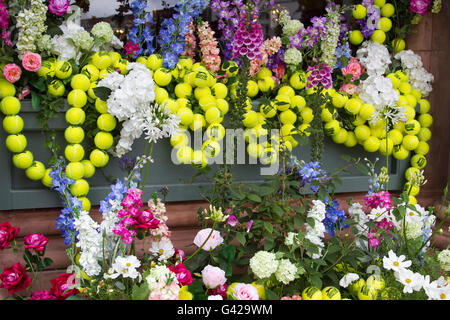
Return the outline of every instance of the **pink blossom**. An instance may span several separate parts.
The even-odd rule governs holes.
[[[189,32],[186,33],[185,39],[186,45],[185,50],[182,54],[183,56],[187,56],[193,60],[194,62],[196,43],[196,39],[194,34],[195,28],[193,23],[191,21],[191,23],[188,27]]]
[[[22,90],[18,96],[18,99],[21,100],[22,100],[28,96],[31,92],[29,85],[26,85]]]
[[[203,245],[202,249],[206,251],[209,251],[214,249],[218,246],[223,243],[224,239],[221,237],[220,232],[217,231],[210,228],[206,228],[199,231],[195,237],[193,243],[198,246],[196,247],[200,247]],[[209,240],[208,238],[209,235]]]
[[[32,249],[37,252],[43,252],[49,240],[44,236],[45,235],[35,233],[31,233],[31,234],[25,236],[24,239],[25,249]]]
[[[46,291],[40,290],[42,291],[37,291],[35,292],[31,295],[30,300],[57,300],[57,298],[53,295],[49,292],[51,291]]]
[[[3,71],[3,75],[5,79],[11,83],[14,83],[20,79],[21,75],[22,72],[20,67],[17,65],[13,63],[11,63],[5,65]]]
[[[298,295],[293,295],[292,297],[286,296],[281,298],[281,300],[302,300],[302,297]]]
[[[357,90],[359,88],[355,85],[350,83],[346,83],[344,84],[343,84],[339,90],[339,91],[347,93],[349,95],[353,95]]]
[[[259,300],[259,297],[257,289],[252,285],[250,284],[239,283],[234,286],[234,290],[233,295],[236,299],[237,300]]]
[[[13,45],[13,44],[10,37],[11,35],[11,31],[7,30],[9,31],[3,31],[1,34],[1,38],[5,43],[7,46],[12,47]]]
[[[378,238],[374,237],[370,238],[369,239],[369,245],[372,247],[378,247],[380,244],[380,242]]]
[[[212,265],[207,265],[201,272],[204,285],[209,289],[214,289],[225,284],[226,282],[225,271],[217,267],[211,266]]]
[[[1,0],[0,2],[0,29],[7,29],[9,26],[9,13],[6,6],[5,5]]]
[[[30,71],[35,72],[39,70],[41,66],[41,57],[38,53],[34,53],[26,51],[22,56],[22,65],[24,69]]]
[[[380,192],[367,195],[364,198],[365,204],[368,208],[373,209],[377,208],[378,207],[383,208],[389,211],[392,207],[392,203],[389,192],[387,191],[380,191]]]
[[[349,74],[353,75],[353,76],[350,80],[350,81],[354,81],[359,78],[362,72],[362,69],[360,64],[356,58],[352,57],[349,64],[345,68],[341,68],[342,74],[345,76]]]
[[[253,220],[250,220],[247,227],[247,234],[251,229],[253,224]]]
[[[179,263],[173,267],[169,266],[168,269],[175,273],[180,287],[190,285],[193,281],[191,274],[191,272],[187,269],[185,265],[181,263]]]
[[[421,15],[425,15],[428,11],[428,7],[431,3],[431,0],[411,0],[410,3],[410,11],[413,13],[417,13]]]
[[[48,3],[48,8],[50,12],[58,16],[61,16],[70,11],[70,0],[50,0],[49,5]]]
[[[230,226],[235,227],[238,222],[237,218],[233,215],[232,214],[228,216],[228,220],[227,222]]]
[[[214,36],[214,31],[210,27],[208,22],[202,22],[198,27],[199,44],[202,55],[202,61],[205,65],[207,69],[213,72],[216,72],[220,69],[221,59],[219,55],[220,50],[218,48],[218,43]]]

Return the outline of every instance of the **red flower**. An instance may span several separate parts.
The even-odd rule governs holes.
[[[221,285],[214,289],[208,289],[208,295],[218,295],[222,296],[223,299],[226,299],[227,297],[226,290],[227,292],[227,285],[226,283],[222,285]]]
[[[11,267],[5,267],[3,272],[0,276],[1,283],[0,288],[7,289],[10,295],[16,292],[22,291],[27,288],[31,284],[32,280],[28,277],[26,269],[19,262]]]
[[[52,287],[50,290],[50,294],[54,295],[57,300],[64,300],[71,296],[76,295],[80,292],[77,288],[74,288],[75,282],[75,278],[73,274],[66,273],[62,273],[56,278],[52,280],[51,279]]]
[[[146,230],[151,229],[156,229],[158,226],[160,222],[159,220],[155,218],[153,214],[149,211],[142,211],[144,212],[139,212],[133,217],[135,220],[134,228],[137,229],[142,229]]]
[[[35,291],[30,298],[30,300],[57,300],[55,296],[50,293],[50,291]]]
[[[180,286],[185,286],[190,285],[193,281],[190,271],[186,268],[184,264],[180,263],[179,262],[175,267],[169,266],[168,269],[175,273]]]
[[[10,223],[7,221],[4,223],[0,224],[0,250],[2,250],[9,246],[12,240],[14,240],[18,233],[20,229],[18,228],[13,228]]]
[[[48,240],[44,235],[35,233],[32,233],[24,237],[25,250],[26,249],[32,249],[37,252],[43,252],[45,249],[45,247],[48,242]]]
[[[134,52],[140,50],[140,48],[139,44],[135,43],[134,44],[130,41],[126,43],[124,47],[125,50],[128,55],[134,55]]]

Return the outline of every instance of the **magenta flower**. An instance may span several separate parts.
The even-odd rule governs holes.
[[[231,227],[235,227],[238,222],[237,218],[233,215],[232,214],[228,216],[228,220],[227,222]]]
[[[49,292],[51,291],[46,291],[40,290],[42,291],[38,291],[34,292],[30,298],[30,300],[57,300],[57,298],[53,295]]]
[[[380,191],[380,192],[367,195],[364,198],[365,204],[368,208],[373,209],[378,208],[376,207],[384,208],[389,211],[392,207],[392,203],[389,192],[385,191]]]
[[[68,12],[69,12],[70,8],[69,6],[70,4],[70,0],[50,0],[49,5],[48,3],[48,8],[50,12],[58,16],[61,16]]]
[[[248,233],[251,229],[253,224],[253,220],[250,220],[247,227],[247,231]]]
[[[45,235],[34,233],[32,233],[24,237],[25,250],[26,249],[32,249],[37,252],[43,252],[49,240],[44,236]]]
[[[417,13],[421,15],[425,15],[428,11],[428,7],[431,3],[431,0],[411,0],[410,3],[410,11],[413,13]]]
[[[4,30],[8,28],[9,26],[9,13],[6,6],[5,5],[1,0],[0,3],[0,29]]]

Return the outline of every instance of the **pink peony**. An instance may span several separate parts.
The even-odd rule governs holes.
[[[209,265],[207,265],[202,271],[202,278],[203,282],[208,289],[214,289],[225,284],[226,280],[225,273],[222,269]]]
[[[239,283],[234,286],[234,290],[233,295],[236,299],[237,300],[259,300],[259,297],[257,289],[252,285],[250,284]]]
[[[25,250],[26,249],[32,249],[37,252],[43,252],[49,240],[44,236],[45,235],[34,233],[32,233],[24,237]]]
[[[357,59],[356,59],[352,57],[349,64],[348,64],[346,68],[341,68],[342,74],[345,76],[349,74],[353,75],[353,76],[350,80],[350,81],[354,81],[359,78],[362,72],[362,69],[360,64]]]
[[[38,71],[41,67],[41,57],[38,53],[26,52],[22,55],[22,65],[24,69],[30,71],[34,72]]]
[[[17,65],[13,63],[9,63],[11,64],[6,64],[4,67],[3,74],[4,78],[11,83],[14,83],[20,79],[21,75],[22,72],[20,67]]]
[[[50,0],[49,5],[48,3],[48,8],[50,12],[58,16],[61,16],[70,11],[70,0]]]
[[[428,7],[431,3],[431,0],[411,0],[410,3],[410,11],[413,13],[417,13],[421,15],[425,15],[428,11]]]
[[[224,239],[221,236],[219,231],[213,230],[210,228],[205,228],[207,229],[203,229],[198,232],[194,239],[194,244],[198,246],[196,247],[200,247],[203,245],[202,249],[206,251],[209,251],[214,249],[218,246],[223,243]],[[208,238],[209,235],[209,240]]]

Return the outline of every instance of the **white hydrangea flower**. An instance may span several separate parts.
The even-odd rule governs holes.
[[[23,53],[27,51],[34,52],[36,51],[36,42],[47,29],[46,20],[46,15],[48,9],[44,1],[40,0],[31,0],[29,9],[25,9],[20,11],[16,17],[16,25],[18,29],[18,37],[16,45],[19,54],[19,59]]]
[[[145,279],[148,285],[150,291],[153,291],[170,284],[170,283],[174,282],[178,285],[178,280],[176,279],[176,275],[165,266],[163,265],[155,265],[157,266],[151,268],[149,274]]]
[[[403,68],[409,76],[409,82],[411,85],[412,89],[417,90],[422,93],[422,97],[427,97],[432,90],[431,84],[434,80],[434,76],[426,70],[423,66],[422,60],[420,55],[416,54],[411,50],[403,50],[395,55],[394,58],[400,61]]]
[[[283,259],[279,261],[278,267],[275,273],[275,275],[276,279],[286,285],[295,280],[297,271],[297,267],[292,263],[291,263],[289,259]]]
[[[258,251],[250,260],[249,264],[252,271],[258,279],[263,279],[268,278],[274,273],[275,273],[278,267],[278,262],[274,253],[272,253],[265,251]]]
[[[294,48],[290,48],[286,50],[284,56],[284,60],[286,64],[297,65],[301,63],[303,58],[302,55],[302,54],[298,49]]]
[[[447,272],[450,272],[450,251],[449,249],[445,249],[440,252],[437,257],[440,265],[443,270]]]
[[[113,40],[114,33],[109,23],[105,22],[102,21],[95,24],[92,29],[91,32],[94,37],[104,40],[102,41],[108,43]]]
[[[293,36],[298,33],[299,30],[303,28],[303,24],[298,20],[294,19],[286,22],[283,26],[282,31],[284,35],[289,37],[292,36]]]
[[[387,68],[391,63],[390,55],[388,49],[383,45],[377,42],[366,40],[360,47],[357,51],[356,57],[359,61],[366,69],[368,76],[382,76],[385,72]]]

